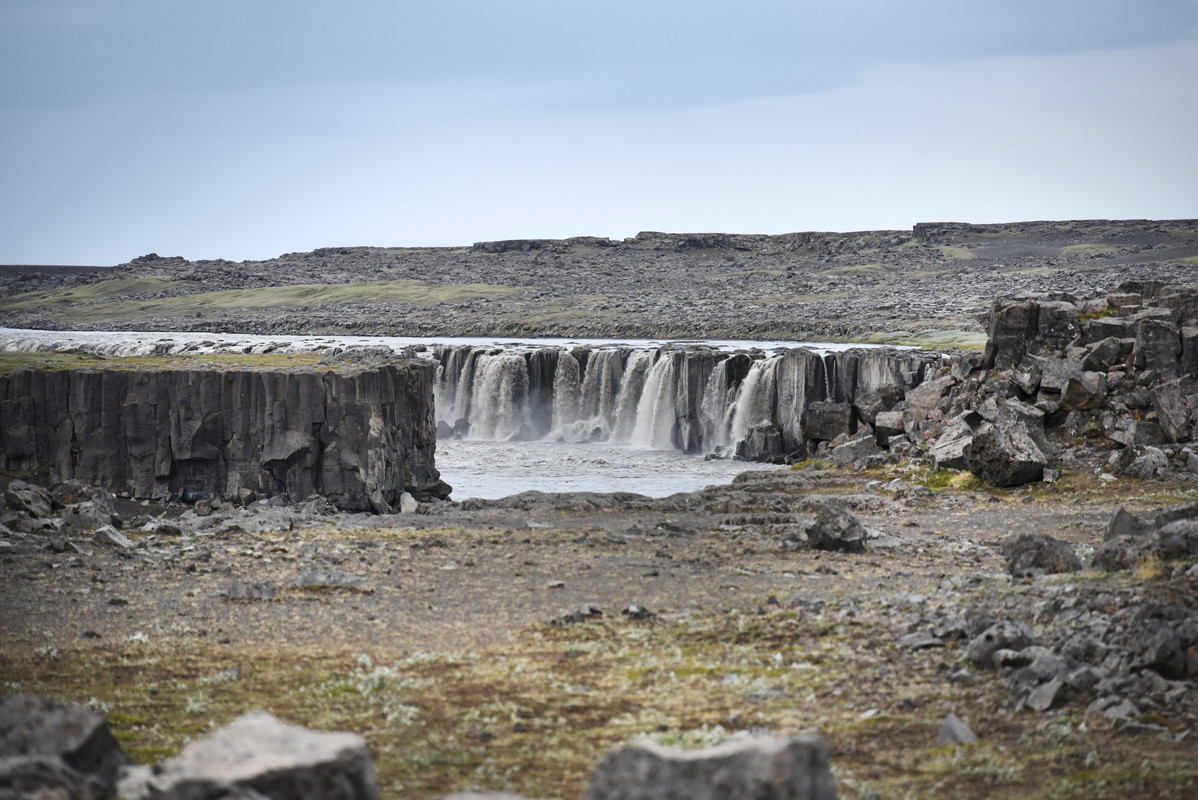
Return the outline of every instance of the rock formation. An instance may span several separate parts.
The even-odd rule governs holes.
[[[341,509],[388,512],[398,505],[405,490],[418,499],[448,496],[449,487],[440,481],[434,463],[433,366],[415,361],[366,367],[347,365],[336,370],[298,369],[143,368],[19,369],[0,378],[0,468],[47,473],[52,482],[74,479],[137,498],[198,500],[213,497],[244,501],[281,494],[294,503],[320,493]]]

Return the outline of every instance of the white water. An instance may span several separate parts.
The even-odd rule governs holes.
[[[699,490],[710,485],[727,484],[738,474],[747,470],[779,469],[771,465],[723,460],[709,460],[673,451],[639,449],[612,442],[578,443],[549,441],[505,442],[466,439],[440,441],[437,446],[436,462],[443,478],[454,487],[451,499],[497,498],[532,490],[547,492],[630,492],[655,497]]]

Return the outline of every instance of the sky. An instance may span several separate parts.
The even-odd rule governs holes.
[[[1198,0],[791,0],[602,0],[205,0],[0,0],[0,263],[113,265],[149,252],[200,258],[257,259],[324,246],[442,246],[506,238],[629,237],[640,231],[772,233],[814,230],[906,229],[921,221],[1003,222],[1037,219],[1198,218]]]

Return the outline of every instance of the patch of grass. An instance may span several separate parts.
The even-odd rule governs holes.
[[[1060,249],[1059,254],[1063,256],[1079,256],[1083,257],[1088,256],[1111,255],[1118,252],[1119,248],[1114,246],[1095,243],[1084,243],[1080,244],[1067,246]]]
[[[924,329],[916,331],[888,331],[872,334],[865,339],[866,343],[909,346],[932,350],[944,350],[956,348],[970,350],[984,350],[987,338],[985,332],[977,331],[933,329]]]
[[[82,353],[35,353],[0,353],[0,374],[9,374],[24,368],[51,371],[78,369],[139,370],[218,370],[222,371],[295,370],[308,370],[326,368],[332,371],[352,371],[359,367],[351,358],[339,357],[332,358],[318,353],[278,353],[260,354],[224,353],[130,356],[121,357]]]
[[[935,247],[944,257],[956,260],[968,260],[978,258],[975,254],[967,248],[959,246],[943,245]]]
[[[1198,255],[1192,256],[1173,259],[1168,260],[1166,263],[1189,265],[1198,265]]]
[[[177,291],[193,285],[184,281],[173,281],[152,277],[140,277],[103,280],[48,292],[43,291],[22,293],[8,298],[0,298],[0,308],[15,310],[49,306],[87,304],[105,301],[115,298]]]
[[[866,264],[838,267],[823,271],[824,275],[866,277],[879,277],[888,274],[897,268],[893,266],[881,263]]]
[[[424,281],[405,279],[351,284],[314,284],[279,286],[254,289],[214,291],[160,298],[96,301],[86,300],[55,302],[54,319],[62,321],[87,322],[114,319],[139,319],[217,314],[269,308],[302,308],[322,305],[377,304],[401,304],[427,306],[471,300],[507,297],[518,292],[516,288],[486,284],[430,284]]]

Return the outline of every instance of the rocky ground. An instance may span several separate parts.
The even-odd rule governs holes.
[[[592,238],[477,243],[459,248],[325,248],[259,262],[199,261],[150,254],[113,268],[82,270],[0,266],[0,324],[8,327],[419,335],[475,335],[869,340],[942,346],[983,343],[984,333],[977,319],[994,297],[1030,291],[1063,291],[1082,296],[1132,279],[1184,284],[1198,261],[1198,221],[1041,222],[988,225],[926,224],[909,231],[764,235],[643,233],[621,242]]]
[[[179,505],[141,503],[80,486],[37,487],[37,475],[3,476],[6,509],[0,519],[0,692],[34,692],[100,709],[132,756],[149,764],[255,707],[307,727],[358,731],[374,754],[384,796],[428,798],[467,788],[516,791],[531,798],[579,798],[592,767],[610,747],[642,735],[693,748],[743,730],[818,731],[828,740],[840,797],[1192,797],[1198,794],[1198,465],[1190,443],[1198,432],[1198,333],[1191,293],[1168,291],[1151,280],[1186,283],[1198,253],[1196,223],[1089,223],[917,227],[916,231],[779,237],[645,235],[619,245],[597,241],[483,243],[459,250],[327,249],[254,265],[147,258],[101,273],[4,269],[0,324],[11,326],[502,334],[887,337],[982,344],[988,331],[974,317],[998,295],[1034,289],[1053,293],[996,307],[988,352],[962,353],[896,405],[841,408],[845,430],[810,437],[812,458],[784,471],[747,473],[733,484],[658,500],[632,495],[523,495],[496,501],[430,502],[402,515],[339,514],[325,502]]]

